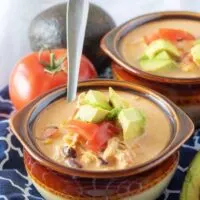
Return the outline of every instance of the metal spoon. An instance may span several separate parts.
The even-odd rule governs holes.
[[[67,98],[68,102],[69,102],[73,101],[76,97],[78,80],[79,71],[82,52],[86,26],[89,8],[89,1],[87,0],[69,0],[68,4],[67,5],[67,21],[66,19],[67,27],[67,32],[66,30],[67,38],[67,51],[68,69]]]

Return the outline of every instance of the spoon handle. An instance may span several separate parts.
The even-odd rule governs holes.
[[[67,97],[68,102],[69,102],[73,101],[76,97],[78,81],[79,70],[84,40],[86,27],[89,8],[89,1],[87,0],[69,0],[68,4],[67,5],[67,17],[66,21],[67,25],[67,29],[66,33],[67,37],[67,54],[68,68]]]

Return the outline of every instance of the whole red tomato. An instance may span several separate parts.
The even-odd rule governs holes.
[[[20,109],[27,104],[36,97],[42,94],[55,87],[67,83],[67,68],[66,53],[66,49],[55,49],[50,51],[44,51],[41,53],[35,52],[28,55],[23,58],[17,63],[12,72],[10,77],[9,84],[9,91],[10,97],[16,109]],[[91,62],[84,56],[82,56],[81,60],[79,77],[79,81],[95,78],[97,74]]]

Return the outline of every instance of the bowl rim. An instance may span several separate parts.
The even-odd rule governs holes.
[[[127,63],[127,62],[120,54],[120,52],[118,48],[118,45],[123,37],[124,37],[131,31],[144,24],[149,23],[153,21],[167,19],[171,18],[188,19],[196,19],[200,20],[200,13],[196,12],[188,11],[163,11],[159,12],[154,12],[138,16],[113,29],[110,31],[101,39],[100,44],[101,49],[114,61],[118,64],[126,71],[133,75],[139,76],[139,77],[150,80],[154,82],[173,84],[200,84],[200,77],[194,78],[184,78],[166,77],[153,74],[146,72]]]
[[[12,116],[9,121],[10,129],[16,136],[28,153],[37,161],[44,166],[62,174],[82,177],[99,178],[119,177],[137,174],[148,170],[160,164],[176,151],[180,148],[180,147],[192,134],[194,130],[194,125],[190,118],[179,108],[172,102],[162,95],[154,91],[143,86],[138,85],[126,82],[106,79],[101,80],[91,80],[79,83],[78,89],[83,88],[89,89],[97,87],[108,88],[109,86],[113,87],[117,87],[123,89],[127,89],[133,92],[139,92],[145,95],[145,97],[150,99],[150,96],[157,99],[153,102],[162,108],[163,106],[163,112],[166,112],[166,116],[167,115],[173,129],[173,133],[174,137],[171,138],[171,142],[167,146],[161,153],[153,159],[143,164],[137,166],[119,170],[99,171],[95,171],[80,169],[70,168],[57,163],[43,154],[32,141],[28,128],[29,128],[30,120],[33,116],[34,111],[40,107],[38,106],[43,106],[42,110],[48,105],[59,98],[66,93],[66,86],[64,85],[56,88],[42,95],[35,99],[30,103]]]

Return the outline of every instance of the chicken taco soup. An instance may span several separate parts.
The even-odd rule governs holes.
[[[170,140],[171,135],[170,122],[168,118],[161,108],[152,101],[144,97],[122,91],[116,91],[111,87],[107,90],[91,90],[79,94],[78,98],[73,102],[68,104],[64,97],[55,101],[42,111],[35,120],[33,127],[34,136],[38,147],[45,155],[61,165],[74,168],[80,168],[90,170],[115,170],[127,168],[142,164],[151,160],[157,156],[167,145]]]
[[[175,19],[171,20],[161,20],[148,23],[138,27],[127,34],[122,40],[120,46],[120,50],[123,57],[130,65],[149,73],[161,76],[176,78],[195,78],[200,77],[200,43],[199,36],[200,25],[199,21],[182,19]]]

